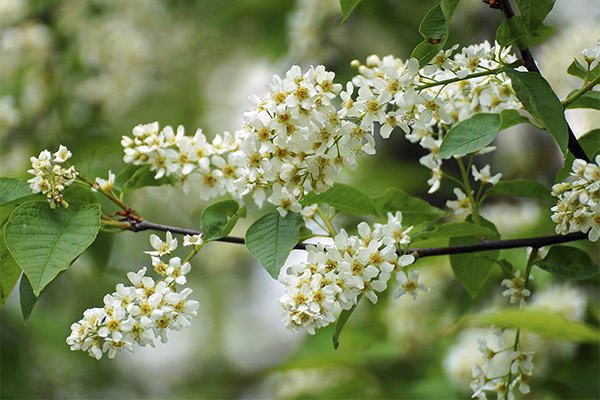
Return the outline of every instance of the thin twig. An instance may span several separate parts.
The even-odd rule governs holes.
[[[565,235],[557,235],[517,239],[501,240],[485,240],[481,242],[473,244],[430,248],[410,248],[406,251],[420,258],[434,256],[477,252],[484,251],[525,247],[530,247],[539,248],[545,246],[554,244],[586,239],[587,235],[583,233],[579,232]],[[132,225],[130,230],[137,232],[147,230],[161,231],[189,235],[195,235],[202,234],[202,232],[194,230],[172,226],[157,224],[145,220]],[[245,239],[238,237],[228,236],[215,241],[239,244],[245,244]],[[298,243],[293,249],[306,250],[307,243]]]

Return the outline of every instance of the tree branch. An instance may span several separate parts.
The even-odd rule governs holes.
[[[409,248],[408,252],[419,258],[434,256],[477,252],[482,251],[527,247],[539,248],[548,245],[586,239],[587,235],[584,233],[578,232],[565,235],[558,235],[518,239],[500,240],[485,240],[479,243],[472,244],[431,248]],[[134,232],[149,230],[161,231],[189,235],[195,235],[202,234],[202,232],[194,230],[172,226],[157,224],[145,220],[140,222],[131,224],[131,230]],[[244,238],[228,236],[215,241],[239,244],[245,244]],[[306,250],[307,243],[298,243],[293,249]]]
[[[568,149],[576,158],[585,160],[586,162],[590,161],[574,134],[567,121],[568,135]],[[510,19],[515,15],[508,0],[483,0],[484,3],[488,4],[490,8],[500,9],[503,13],[506,19]],[[529,49],[520,49],[521,57],[523,64],[528,71],[541,74]]]

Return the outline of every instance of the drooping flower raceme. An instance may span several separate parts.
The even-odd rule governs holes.
[[[376,292],[381,292],[387,288],[387,283],[393,273],[397,273],[399,282],[406,284],[401,278],[406,276],[405,267],[415,262],[413,255],[398,255],[396,245],[407,246],[410,241],[408,234],[412,228],[401,229],[401,212],[394,214],[388,213],[388,224],[375,224],[373,230],[363,221],[358,226],[358,236],[349,236],[343,229],[334,239],[334,245],[328,246],[321,245],[307,246],[308,256],[307,262],[295,264],[281,271],[279,281],[285,285],[286,291],[275,303],[281,308],[282,318],[286,327],[293,331],[305,330],[311,334],[317,329],[328,325],[336,320],[342,310],[348,310],[355,305],[359,296],[363,295],[375,304],[378,299]],[[412,281],[405,292],[416,296],[416,289],[427,291],[426,286],[415,282],[415,271],[408,273]]]
[[[33,168],[27,171],[35,176],[28,180],[33,193],[41,193],[47,196],[50,207],[54,208],[58,206],[64,207],[68,207],[68,203],[63,198],[62,191],[74,182],[78,174],[73,165],[66,168],[60,165],[70,159],[72,154],[65,146],[60,145],[58,151],[52,154],[47,150],[43,150],[38,157],[29,157]]]
[[[565,182],[554,185],[552,189],[552,195],[558,198],[557,205],[551,209],[554,213],[551,218],[557,224],[555,233],[564,234],[578,232],[588,233],[589,240],[596,242],[600,237],[600,155],[598,155],[593,162],[588,163],[580,159],[573,160],[571,176],[575,179],[572,183]]]
[[[166,264],[159,257],[153,256],[152,263],[156,272],[162,277],[158,281],[146,275],[147,267],[127,274],[132,286],[118,284],[114,293],[104,296],[104,308],[92,308],[85,311],[83,319],[71,325],[71,334],[66,340],[72,350],[85,350],[93,357],[100,359],[105,352],[109,358],[114,358],[119,351],[124,350],[133,352],[135,343],[140,346],[155,346],[155,339],[160,338],[164,344],[167,340],[168,329],[179,330],[190,325],[192,318],[196,317],[199,304],[196,300],[188,300],[188,296],[192,293],[192,289],[178,287],[186,284],[185,274],[189,272],[191,265],[187,262],[182,264],[180,257],[171,257]],[[176,248],[176,244],[160,255],[167,255]],[[163,243],[173,244],[173,240],[167,240]],[[154,239],[153,248],[158,248]]]

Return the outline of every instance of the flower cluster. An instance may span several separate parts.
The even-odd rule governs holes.
[[[73,165],[65,168],[58,164],[66,162],[72,155],[70,151],[64,146],[60,145],[58,151],[52,154],[47,150],[43,150],[38,157],[29,157],[33,168],[27,171],[35,176],[28,180],[33,193],[41,193],[46,195],[51,208],[56,208],[57,206],[68,207],[68,203],[63,198],[62,191],[74,182],[78,174]]]
[[[516,57],[509,53],[510,48],[504,48],[498,45],[492,46],[487,42],[469,46],[452,56],[457,47],[440,52],[427,66],[420,70],[416,59],[409,59],[406,63],[392,56],[387,56],[382,59],[374,55],[367,58],[366,65],[360,65],[359,61],[354,62],[360,74],[351,81],[358,87],[358,101],[349,108],[348,115],[364,115],[361,125],[365,130],[374,120],[381,124],[380,135],[386,139],[396,125],[404,131],[407,139],[414,143],[418,143],[430,153],[420,159],[420,163],[432,170],[432,178],[428,181],[431,194],[439,188],[442,175],[442,160],[436,157],[444,135],[453,124],[466,119],[479,112],[489,112],[498,113],[505,109],[518,109],[520,105],[511,88],[510,81],[504,73],[471,77],[461,81],[471,75],[499,68],[516,61]],[[492,151],[494,147],[488,147],[480,150],[479,154]]]
[[[482,400],[486,400],[487,396],[486,392],[495,392],[498,399],[515,399],[514,392],[516,388],[520,393],[525,394],[531,392],[528,383],[533,373],[533,352],[526,352],[519,350],[515,351],[512,346],[504,347],[499,350],[494,350],[487,345],[487,341],[483,339],[479,339],[479,349],[483,356],[485,362],[482,367],[478,364],[474,365],[472,369],[472,375],[473,379],[469,385],[473,392],[472,397]],[[497,333],[499,340],[499,346],[504,346],[504,333],[497,329]]]
[[[588,233],[589,240],[596,242],[600,237],[600,155],[597,155],[594,162],[588,163],[578,158],[573,162],[571,175],[576,179],[572,183],[565,182],[554,185],[551,193],[558,198],[557,205],[551,209],[554,213],[551,218],[557,224],[556,233],[565,234],[575,232]]]
[[[531,295],[531,291],[526,288],[526,278],[521,276],[520,270],[517,270],[511,279],[506,279],[502,280],[501,285],[507,288],[502,293],[504,297],[509,297],[511,304],[518,302],[521,309],[525,307],[526,303],[526,299]],[[529,280],[533,280],[533,276],[529,275]]]
[[[348,310],[356,304],[359,296],[364,295],[374,303],[378,300],[376,293],[385,290],[390,277],[394,272],[401,285],[396,295],[410,294],[416,299],[417,290],[428,291],[426,286],[418,283],[418,274],[415,270],[407,274],[404,268],[416,261],[412,255],[398,255],[396,245],[407,246],[410,240],[408,234],[413,227],[403,229],[401,224],[402,216],[398,211],[394,216],[389,212],[387,225],[375,224],[372,230],[364,221],[358,225],[358,236],[350,236],[343,230],[334,237],[334,246],[325,246],[321,244],[314,246],[307,246],[308,256],[307,262],[296,264],[282,270],[278,280],[286,286],[286,292],[275,302],[281,309],[283,319],[287,328],[293,331],[306,330],[311,334],[315,334],[315,329],[323,327],[335,321],[342,310]]]
[[[163,278],[156,281],[146,275],[146,266],[135,273],[130,271],[127,276],[133,286],[118,284],[114,293],[104,296],[104,308],[92,308],[85,311],[83,319],[71,325],[71,335],[65,340],[72,350],[88,351],[89,355],[99,360],[106,351],[111,359],[121,350],[134,351],[133,344],[155,346],[154,340],[159,337],[164,344],[167,340],[168,329],[179,330],[191,324],[191,319],[197,315],[198,302],[186,299],[193,291],[188,287],[181,289],[176,286],[186,284],[186,275],[190,270],[190,264],[186,262],[182,264],[179,257],[170,258],[166,263],[157,256],[167,255],[177,247],[177,241],[168,233],[165,241],[160,240],[157,235],[152,235],[151,243],[155,250],[150,252],[154,269]]]

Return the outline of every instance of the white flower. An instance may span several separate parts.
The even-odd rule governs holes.
[[[62,145],[60,145],[58,151],[53,154],[54,158],[53,161],[56,163],[61,163],[67,161],[72,155],[72,154],[68,149],[68,148]]]
[[[399,271],[396,276],[396,280],[397,279],[401,286],[397,290],[394,296],[397,298],[405,294],[410,294],[415,301],[418,296],[418,290],[425,292],[429,292],[430,290],[427,286],[421,283],[418,283],[419,275],[418,271],[413,270],[409,272],[408,277],[405,271]],[[414,257],[413,257],[410,263],[414,262]]]
[[[501,172],[491,177],[490,168],[489,164],[482,168],[479,172],[474,164],[472,167],[472,173],[475,181],[480,181],[483,183],[489,183],[493,185],[499,182],[502,176]]]
[[[92,190],[96,192],[99,188],[100,189],[106,192],[110,192],[112,190],[115,180],[115,175],[110,169],[108,172],[108,179],[102,179],[97,177],[93,185]]]
[[[170,253],[177,248],[177,238],[173,239],[171,232],[167,232],[166,235],[165,241],[162,241],[156,234],[152,234],[149,239],[151,244],[155,251],[145,251],[144,253],[154,256],[162,256]]]
[[[464,192],[458,188],[454,188],[454,192],[457,197],[457,200],[450,200],[446,202],[446,206],[451,209],[455,210],[455,214],[458,215],[466,214],[470,213],[470,200]]]
[[[519,305],[522,310],[526,304],[526,298],[530,296],[531,292],[525,288],[525,279],[521,275],[520,270],[517,270],[512,278],[513,279],[506,279],[502,280],[501,285],[506,287],[508,289],[503,291],[503,296],[510,297],[510,304],[519,302]],[[529,280],[534,279],[530,275]]]
[[[199,246],[203,244],[203,239],[201,234],[197,234],[195,235],[186,235],[184,236],[183,247],[192,245],[195,246]]]

